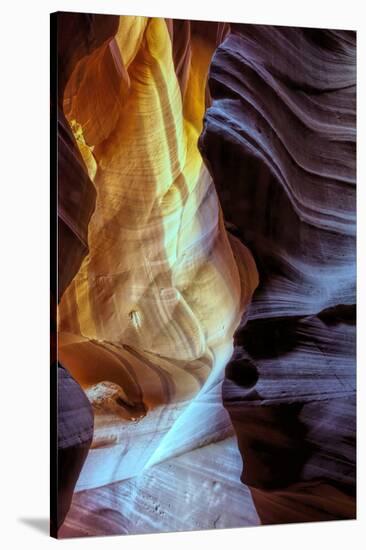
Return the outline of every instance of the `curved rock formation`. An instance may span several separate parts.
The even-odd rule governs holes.
[[[115,405],[111,406],[111,398],[106,398],[104,411],[99,397],[95,402],[95,428],[93,446],[78,484],[79,489],[101,485],[135,475],[148,465],[226,433],[230,428],[218,398],[225,365],[232,352],[232,336],[257,284],[257,272],[250,253],[236,238],[228,238],[212,180],[196,147],[206,103],[206,82],[208,66],[217,41],[217,25],[213,25],[204,33],[198,33],[196,26],[171,24],[162,19],[122,17],[115,36],[78,62],[66,86],[64,109],[97,192],[95,210],[88,227],[89,254],[63,296],[59,309],[59,357],[90,397],[103,394],[110,383],[123,389],[124,399],[115,391]],[[202,417],[194,425],[191,420],[214,396],[217,395],[211,423]]]
[[[248,325],[239,327],[235,334],[235,353],[227,368],[227,379],[223,388],[224,403],[233,421],[244,463],[242,480],[250,486],[262,523],[274,523],[355,517],[355,137],[355,100],[356,66],[355,34],[351,32],[249,25],[232,25],[231,33],[216,51],[210,68],[209,83],[213,105],[207,110],[200,146],[214,180],[228,229],[250,247],[259,269],[260,283],[250,308]]]
[[[62,224],[58,349],[60,360],[83,389],[95,413],[93,444],[78,482],[64,536],[237,526],[258,523],[252,497],[262,524],[355,517],[355,36],[353,32],[184,21],[134,16],[119,17],[62,14],[70,38],[60,43],[61,75],[59,178],[63,195],[59,199]],[[233,428],[244,465],[239,482],[240,458],[234,443]]]
[[[58,138],[57,153],[57,186],[58,200],[57,205],[58,227],[58,300],[60,300],[64,292],[78,271],[82,261],[88,252],[88,225],[95,206],[95,189],[89,177],[80,151],[64,113],[63,105],[66,86],[73,71],[78,62],[108,41],[117,29],[118,18],[114,16],[100,16],[96,15],[60,13],[57,17],[57,70],[57,105],[51,103],[51,108],[57,111]]]
[[[71,510],[61,531],[61,537],[98,536],[109,534],[138,534],[205,529],[233,528],[258,525],[258,519],[249,490],[240,480],[241,461],[235,437],[233,436],[221,441],[198,448],[151,467],[138,476],[109,485],[75,493]]]
[[[95,189],[89,177],[77,144],[63,111],[63,101],[66,84],[77,62],[100,46],[114,34],[118,18],[110,16],[105,17],[82,14],[60,14],[51,20],[57,57],[57,79],[52,83],[51,106],[52,123],[58,135],[52,136],[51,147],[57,157],[57,164],[54,175],[57,180],[57,219],[54,230],[57,226],[57,234],[51,242],[55,249],[51,251],[52,261],[56,261],[56,253],[58,258],[56,275],[51,276],[51,385],[55,392],[53,396],[54,402],[51,415],[51,424],[54,431],[51,435],[51,449],[54,454],[51,466],[51,535],[57,537],[59,529],[69,510],[75,486],[91,445],[93,433],[93,417],[92,408],[82,389],[58,361],[56,316],[57,312],[56,302],[60,300],[64,292],[79,269],[83,259],[88,251],[88,225],[95,206]],[[53,420],[55,414],[55,426]]]

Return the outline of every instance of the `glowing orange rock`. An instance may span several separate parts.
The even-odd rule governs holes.
[[[137,444],[132,471],[136,472],[156,453],[163,433],[167,433],[193,397],[203,394],[222,379],[223,369],[232,352],[233,334],[257,284],[257,271],[249,251],[234,237],[228,239],[214,186],[197,148],[205,107],[205,90],[208,67],[216,42],[194,35],[190,37],[190,52],[183,97],[175,70],[173,49],[167,22],[163,19],[127,18],[122,17],[117,36],[100,50],[81,60],[74,72],[68,85],[65,109],[97,191],[96,207],[89,226],[89,254],[63,297],[59,310],[59,357],[85,389],[94,387],[92,395],[98,395],[95,384],[111,382],[122,387],[128,401],[148,411],[147,417],[132,427],[124,427],[120,416],[96,414],[95,445],[126,445],[121,434],[134,429],[135,442],[141,433],[157,431],[156,415],[166,408],[155,438],[143,452]],[[95,466],[92,484],[102,483]],[[115,476],[119,478],[132,468],[121,468]],[[85,475],[80,485],[89,486]]]

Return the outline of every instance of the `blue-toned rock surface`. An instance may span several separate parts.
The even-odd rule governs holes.
[[[355,174],[356,40],[353,32],[232,24],[230,34],[215,52],[209,73],[209,83],[212,105],[206,112],[200,147],[214,180],[228,229],[252,250],[259,270],[260,284],[254,296],[250,311],[235,334],[235,352],[227,367],[222,396],[236,431],[244,464],[242,479],[251,489],[262,523],[275,523],[355,517],[355,248],[356,212]]]

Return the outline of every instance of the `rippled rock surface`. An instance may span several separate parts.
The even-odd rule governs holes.
[[[231,33],[216,51],[210,68],[209,83],[212,105],[206,112],[204,131],[200,139],[200,147],[214,180],[228,229],[251,248],[259,270],[260,284],[254,296],[249,314],[235,333],[235,351],[226,371],[223,398],[236,432],[244,464],[242,480],[250,486],[262,523],[274,523],[355,517],[355,209],[355,115],[356,53],[355,34],[351,32],[232,24]]]
[[[74,496],[73,505],[60,533],[61,537],[92,536],[99,536],[107,534],[140,534],[161,532],[244,527],[259,525],[259,519],[249,489],[240,482],[241,459],[235,437],[230,438],[198,448],[153,466],[137,476],[114,484],[78,492]]]
[[[93,439],[60,536],[140,533],[349,518],[355,517],[355,120],[356,46],[353,32],[176,20],[135,16],[95,16],[84,14],[59,14],[66,39],[59,44],[59,129],[60,303],[58,309],[58,359],[78,383],[94,414]]]
[[[222,27],[216,24],[178,23],[161,18],[120,17],[115,34],[79,59],[66,83],[63,99],[63,110],[96,193],[95,208],[88,225],[88,254],[63,295],[59,308],[59,358],[83,388],[93,407],[95,419],[92,447],[78,482],[77,490],[89,489],[139,475],[143,469],[170,457],[227,436],[233,430],[219,396],[225,366],[233,351],[233,334],[258,283],[257,271],[251,253],[239,240],[227,233],[214,185],[197,147],[207,100],[206,87],[208,67]],[[87,210],[87,202],[78,199],[80,211]]]

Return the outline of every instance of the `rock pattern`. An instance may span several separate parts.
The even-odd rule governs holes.
[[[149,468],[136,477],[105,486],[75,493],[71,510],[60,533],[61,537],[95,536],[109,534],[139,534],[161,532],[229,528],[258,525],[259,521],[250,492],[246,486],[240,482],[241,459],[235,438],[230,437],[222,441],[199,448]]]
[[[78,271],[83,260],[88,252],[88,225],[95,206],[96,193],[92,182],[89,177],[82,155],[69,124],[65,116],[63,105],[66,87],[70,77],[79,61],[92,52],[113,36],[118,24],[118,18],[114,16],[101,16],[89,14],[81,14],[59,13],[55,30],[57,34],[57,106],[52,97],[51,109],[57,112],[57,186],[58,200],[57,205],[58,227],[58,295],[56,299],[60,300],[64,292]]]
[[[75,172],[65,156],[58,159],[70,181],[78,180],[66,196],[80,206],[72,215],[82,229],[83,248],[71,257],[59,311],[59,358],[84,390],[94,410],[94,440],[76,487],[76,493],[61,536],[153,532],[355,517],[355,35],[351,32],[198,22],[128,16],[100,21],[100,30],[88,33],[96,21],[87,17],[82,23],[89,39],[85,42],[71,24],[78,47],[70,46],[60,114],[80,170]],[[88,187],[88,196],[76,192]]]
[[[111,16],[105,17],[83,14],[59,14],[50,16],[53,34],[54,53],[57,57],[57,76],[52,83],[51,94],[51,117],[53,129],[55,133],[51,140],[51,149],[57,157],[57,164],[51,173],[55,178],[55,196],[57,192],[57,212],[52,212],[57,218],[53,227],[58,233],[52,237],[51,264],[57,260],[57,273],[51,273],[51,386],[53,399],[51,413],[51,450],[53,459],[51,463],[50,528],[51,536],[57,537],[59,529],[68,513],[76,483],[92,442],[94,422],[92,408],[80,385],[58,361],[57,338],[57,305],[78,270],[88,251],[88,225],[95,206],[95,189],[89,177],[78,146],[64,113],[63,106],[64,93],[67,82],[78,61],[101,45],[114,34],[119,18]]]
[[[63,295],[59,308],[59,358],[91,399],[95,416],[93,444],[77,485],[78,490],[96,487],[140,474],[143,468],[228,434],[230,423],[221,403],[220,390],[225,365],[232,354],[234,332],[258,282],[256,268],[249,250],[235,237],[228,237],[213,183],[197,147],[207,100],[206,85],[208,66],[221,31],[218,25],[182,24],[157,18],[121,17],[115,35],[78,61],[65,87],[63,108],[96,191],[95,209],[88,225],[88,255]]]
[[[235,352],[227,367],[223,398],[236,432],[244,463],[242,480],[250,486],[262,523],[274,523],[355,517],[355,229],[355,161],[356,53],[355,34],[351,32],[249,25],[232,25],[230,34],[216,50],[210,69],[209,82],[212,105],[206,112],[204,130],[200,139],[200,148],[215,182],[228,229],[251,248],[259,270],[260,282],[248,314],[235,334]]]

